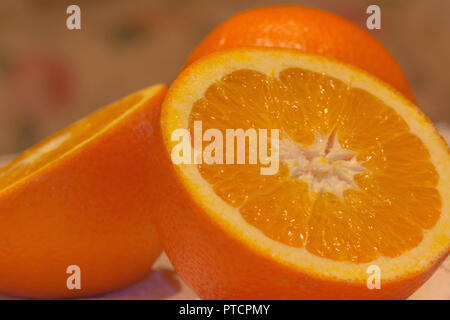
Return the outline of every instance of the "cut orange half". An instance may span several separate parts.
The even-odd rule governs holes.
[[[167,89],[161,84],[140,91],[101,109],[26,151],[0,170],[0,293],[24,297],[55,298],[83,296],[103,293],[123,287],[144,276],[161,252],[161,245],[157,239],[155,227],[151,222],[150,214],[155,203],[148,203],[148,193],[154,184],[150,179],[149,171],[153,169],[150,162],[154,126],[158,119],[159,109]]]
[[[387,85],[361,70],[318,56],[278,49],[236,49],[204,57],[186,69],[171,86],[162,108],[160,156],[157,160],[163,169],[153,178],[162,181],[161,192],[171,192],[173,200],[164,206],[157,218],[167,254],[181,277],[203,298],[248,299],[349,298],[406,298],[429,277],[436,266],[448,253],[450,238],[450,166],[449,149],[429,120],[405,98]],[[268,167],[267,159],[259,153],[257,162],[250,163],[250,145],[256,138],[258,150],[262,143],[261,136],[250,134],[254,132],[278,132],[278,136],[270,136],[267,155],[278,151],[278,170],[272,174],[262,174],[262,167]],[[244,163],[237,164],[237,154],[228,155],[239,148],[237,138],[226,148],[227,130],[237,130],[247,133]],[[180,149],[179,128],[189,132],[192,146],[179,153],[191,151],[190,162],[173,159]],[[203,139],[200,150],[195,148],[196,139]],[[378,275],[380,288],[372,286]],[[203,135],[198,138],[200,123]],[[211,145],[220,138],[223,142]],[[207,154],[214,159],[205,160]]]

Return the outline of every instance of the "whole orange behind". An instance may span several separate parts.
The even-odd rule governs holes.
[[[153,169],[149,160],[152,146],[151,140],[159,108],[166,91],[165,86],[154,86],[134,94],[96,112],[25,152],[0,171],[0,293],[23,297],[46,298],[57,298],[94,295],[121,288],[145,276],[162,250],[149,216],[154,204],[150,203],[148,194],[153,184],[149,172]],[[72,265],[79,266],[81,271],[81,290],[68,290],[67,281],[73,271],[67,274],[67,268]]]
[[[383,45],[375,38],[355,24],[330,12],[294,5],[289,6],[275,6],[252,9],[238,14],[228,19],[211,32],[193,51],[188,58],[187,65],[200,58],[213,52],[229,48],[242,47],[277,47],[295,49],[308,53],[319,54],[340,60],[358,67],[371,73],[392,86],[412,101],[416,101],[407,79],[398,63]]]

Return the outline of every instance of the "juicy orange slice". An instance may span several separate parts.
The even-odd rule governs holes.
[[[317,292],[341,290],[334,297],[361,297],[378,294],[366,289],[367,267],[373,264],[379,266],[385,286],[383,297],[406,297],[426,278],[423,273],[448,252],[450,240],[450,161],[448,147],[427,118],[406,99],[389,87],[361,70],[316,56],[275,49],[238,49],[209,56],[186,69],[173,84],[163,106],[162,131],[166,149],[171,155],[179,142],[173,139],[173,131],[182,128],[187,129],[195,141],[196,125],[200,123],[203,134],[211,129],[224,139],[219,145],[225,150],[211,163],[182,163],[175,166],[175,171],[185,193],[182,201],[192,203],[192,213],[185,209],[183,218],[202,222],[200,228],[183,234],[191,239],[203,238],[202,232],[220,240],[206,240],[217,251],[193,247],[196,265],[202,262],[215,270],[202,270],[204,275],[192,275],[193,265],[181,257],[174,241],[182,242],[181,236],[166,234],[168,254],[181,275],[204,297],[234,298],[273,297],[274,291],[285,297],[314,297],[314,291],[309,293],[288,285],[294,274],[328,280]],[[263,175],[261,169],[267,165],[260,153],[258,163],[250,163],[250,145],[257,140],[254,149],[259,149],[264,140],[249,133],[276,130],[279,136],[267,143],[268,153],[278,152],[278,170],[272,175]],[[229,155],[227,132],[241,128],[247,134],[244,164],[226,160]],[[247,272],[263,255],[267,270],[280,274],[262,285],[260,275],[252,276]],[[164,223],[163,229],[179,230],[178,215],[160,218]],[[195,154],[205,157],[212,139],[207,139]],[[249,288],[238,291],[236,283],[245,281]],[[211,285],[204,287],[206,278],[222,280]],[[227,265],[236,275],[231,275],[220,267],[220,263]],[[234,139],[229,146],[234,145],[236,150],[238,142]],[[237,161],[237,154],[229,158]]]
[[[164,85],[157,85],[135,93],[90,115],[26,151],[0,170],[0,292],[13,295],[42,298],[56,298],[98,294],[120,288],[144,276],[161,251],[154,226],[149,219],[154,203],[148,203],[148,194],[152,184],[149,178],[152,133],[166,89]],[[70,274],[66,272],[69,266],[79,266],[81,289],[72,291],[67,285]]]

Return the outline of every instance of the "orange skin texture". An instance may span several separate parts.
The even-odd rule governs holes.
[[[38,298],[64,298],[99,294],[124,287],[144,277],[162,250],[155,227],[151,222],[150,214],[154,203],[150,203],[149,187],[152,183],[150,172],[154,169],[149,160],[151,151],[150,137],[155,129],[156,115],[167,89],[165,87],[142,107],[136,110],[100,136],[37,173],[31,179],[27,179],[0,194],[0,292],[14,296]],[[81,269],[81,290],[68,290],[66,284],[68,276],[66,270],[69,265],[78,265]]]
[[[320,278],[298,270],[295,266],[284,264],[254,249],[210,217],[186,188],[177,173],[162,133],[161,122],[158,122],[152,141],[153,151],[150,160],[158,170],[151,171],[151,180],[158,181],[158,186],[153,186],[150,203],[155,203],[165,198],[170,198],[170,201],[161,201],[159,206],[154,208],[153,215],[164,250],[177,273],[190,288],[202,299],[286,299],[406,299],[429,278],[449,253],[434,261],[426,268],[411,277],[384,281],[381,274],[381,290],[369,290],[365,281],[356,283]],[[168,102],[171,98],[169,93],[164,100]],[[163,102],[162,111],[164,115],[165,106]],[[180,85],[175,81],[172,86]],[[160,121],[164,121],[163,115]]]
[[[211,53],[229,48],[244,47],[276,47],[299,50],[303,52],[327,56],[358,67],[369,72],[392,86],[413,102],[415,102],[414,94],[404,73],[394,58],[388,51],[377,39],[355,24],[330,12],[294,5],[288,6],[277,6],[256,8],[238,14],[228,19],[207,35],[201,43],[193,51],[188,58],[186,66],[200,58]]]

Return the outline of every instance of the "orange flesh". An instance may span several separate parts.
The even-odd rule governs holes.
[[[33,174],[47,164],[63,155],[104,129],[108,125],[111,123],[111,119],[117,119],[131,107],[137,104],[143,97],[141,94],[134,94],[104,108],[75,123],[57,134],[29,149],[6,166],[0,169],[0,191],[8,187],[12,184],[24,178]]]
[[[260,175],[260,165],[203,164],[198,166],[201,174],[213,187],[217,195],[233,207],[237,208],[245,220],[271,238],[293,247],[304,247],[313,254],[335,260],[360,263],[373,261],[379,256],[395,257],[416,246],[422,241],[423,233],[439,220],[441,209],[441,198],[437,189],[438,175],[430,160],[429,153],[420,139],[409,131],[408,125],[395,111],[374,96],[363,90],[349,87],[340,80],[324,75],[296,68],[283,70],[276,78],[251,70],[237,70],[210,86],[203,97],[196,101],[191,112],[189,125],[192,134],[194,121],[201,120],[204,133],[209,128],[220,129],[225,137],[225,129],[280,129],[280,139],[287,137],[305,148],[313,144],[316,133],[328,136],[334,134],[342,148],[353,151],[365,171],[352,176],[356,188],[345,189],[342,199],[332,192],[312,192],[306,181],[291,176],[287,165],[281,159],[278,173],[274,175]],[[204,142],[203,149],[209,144]]]

